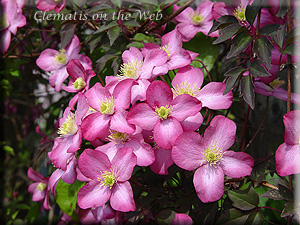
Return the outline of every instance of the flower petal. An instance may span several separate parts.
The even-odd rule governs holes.
[[[162,175],[167,175],[168,173],[168,169],[174,162],[171,156],[171,150],[166,150],[159,147],[158,147],[154,149],[155,157],[155,161],[150,166],[151,169],[154,173]]]
[[[134,131],[135,130],[133,125],[132,124],[128,124],[126,117],[128,113],[125,109],[121,108],[117,109],[111,118],[111,124],[110,128],[113,130],[118,131],[122,133],[133,133]]]
[[[298,144],[299,146],[300,138],[300,110],[294,110],[284,115],[283,120],[285,126],[285,130],[284,139],[287,144],[292,145]]]
[[[100,102],[105,100],[106,97],[107,99],[111,97],[111,95],[108,90],[104,87],[102,87],[100,83],[96,83],[93,87],[86,92],[85,95],[88,101],[88,104],[94,109],[98,111],[100,110]]]
[[[134,211],[136,209],[135,202],[134,202],[132,189],[130,183],[127,181],[123,183],[117,183],[117,184],[113,186],[110,201],[111,207],[115,210],[119,211],[124,212]]]
[[[179,32],[180,32],[182,36],[182,40],[185,42],[190,41],[197,33],[196,25],[195,27],[194,25],[184,22],[186,23],[180,23],[175,27],[177,27]]]
[[[162,106],[168,106],[170,105],[173,98],[173,94],[172,91],[168,85],[168,84],[165,83],[161,81],[153,81],[149,86],[147,90],[146,95],[147,103],[154,109],[158,107],[158,108]]]
[[[194,68],[190,65],[178,69],[176,75],[172,81],[172,86],[176,89],[183,84],[190,84],[191,87],[195,87],[195,89],[200,89],[202,85],[204,78],[202,71],[198,68]]]
[[[57,63],[56,63],[55,59],[55,55],[59,54],[60,53],[56,50],[52,49],[47,49],[42,52],[36,61],[36,63],[42,70],[47,71],[51,71],[56,70],[61,67],[61,65]]]
[[[182,126],[184,131],[186,132],[189,131],[196,131],[201,125],[203,121],[203,117],[201,113],[200,112],[196,113],[196,115],[192,116],[191,116],[187,118],[183,121],[181,123]]]
[[[282,143],[278,148],[275,155],[276,165],[276,169],[277,173],[281,176],[285,176],[300,173],[300,164],[299,166],[300,158],[300,146],[298,145],[289,145],[285,143]]]

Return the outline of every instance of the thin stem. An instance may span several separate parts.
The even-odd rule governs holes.
[[[207,68],[201,60],[196,59],[194,60],[200,62],[203,66],[206,72],[210,82],[212,82],[211,76],[210,75],[207,69]]]
[[[239,152],[243,151],[242,150],[245,137],[247,125],[250,111],[250,106],[248,105],[246,116],[243,129],[241,138],[240,143]]]
[[[274,210],[280,213],[281,213],[281,211],[277,209],[267,206],[263,206],[259,208],[264,208]]]

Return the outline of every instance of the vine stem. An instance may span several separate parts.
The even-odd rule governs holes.
[[[248,105],[246,116],[243,129],[241,138],[240,143],[239,152],[243,151],[242,150],[245,137],[247,125],[250,112],[250,106]]]
[[[204,68],[206,72],[210,82],[212,82],[211,76],[210,75],[207,69],[207,68],[204,63],[200,60],[197,59],[193,61],[197,61],[201,63]]]

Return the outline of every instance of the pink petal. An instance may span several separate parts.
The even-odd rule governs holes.
[[[10,45],[11,39],[11,32],[7,29],[0,31],[0,53],[3,54],[7,51]]]
[[[111,195],[112,190],[106,186],[102,186],[99,181],[93,180],[89,182],[78,191],[77,196],[77,202],[79,207],[83,209],[102,206],[108,201]]]
[[[127,181],[123,183],[117,183],[117,184],[113,186],[110,200],[110,204],[113,209],[119,211],[124,212],[135,211],[136,207],[134,202],[132,189],[130,183]]]
[[[235,141],[236,127],[235,123],[231,120],[223,116],[219,115],[215,117],[214,117],[210,123],[209,127],[205,130],[204,135],[204,139],[206,139],[206,143],[209,144],[212,142],[219,146],[220,149],[225,150],[229,149],[234,143]]]
[[[179,32],[180,32],[182,36],[182,40],[185,42],[190,41],[197,33],[196,27],[194,25],[187,23],[181,23],[176,26],[177,27]]]
[[[30,167],[27,172],[27,175],[30,180],[38,182],[44,181],[45,179],[41,174],[34,170]]]
[[[182,49],[182,44],[181,35],[176,28],[175,29],[162,36],[161,41],[161,46],[170,45],[171,47],[171,56],[173,53],[177,53],[177,51]]]
[[[75,34],[74,36],[70,42],[69,44],[68,42],[68,44],[65,49],[66,49],[67,53],[69,59],[72,59],[76,57],[80,50],[81,49],[80,42],[77,36]]]
[[[186,23],[191,22],[191,15],[195,14],[194,13],[194,12],[193,8],[189,7],[188,7],[179,14],[175,17],[175,20],[182,23]],[[180,7],[181,6],[174,5],[173,10],[173,12],[177,11]]]
[[[124,147],[124,144],[120,143],[110,142],[109,143],[99,146],[94,150],[96,150],[100,151],[106,154],[110,160],[111,162],[113,158],[117,152],[119,148]]]
[[[158,120],[159,118],[155,113],[154,111],[148,104],[144,103],[141,103],[134,105],[130,110],[127,117],[128,124],[129,123],[137,125],[146,130],[152,130],[155,124]]]
[[[196,113],[196,115],[192,116],[191,116],[187,118],[183,121],[181,123],[182,126],[184,131],[186,132],[189,131],[196,131],[201,125],[203,121],[203,117],[201,113],[200,112]]]
[[[193,220],[188,215],[181,213],[176,213],[175,217],[171,224],[172,225],[191,225],[193,224]]]
[[[169,106],[170,105],[173,98],[173,94],[172,91],[169,86],[165,83],[161,81],[153,81],[149,86],[147,90],[146,95],[147,103],[154,109],[157,107],[165,106]]]
[[[287,101],[288,97],[288,92],[280,87],[275,87],[277,88],[274,88],[273,92],[273,96],[282,100]],[[291,96],[291,101],[292,103],[300,105],[300,95],[296,93],[292,93]]]
[[[202,85],[204,78],[202,71],[198,68],[194,68],[190,65],[183,67],[178,70],[176,75],[172,81],[172,86],[176,89],[182,85],[183,83],[190,84],[192,88],[193,87],[195,86],[195,88],[200,89]]]
[[[66,3],[66,0],[63,0],[59,2],[58,1],[57,5],[54,10],[57,14],[58,13],[61,11],[63,11],[61,10],[65,7]]]
[[[183,94],[174,98],[171,104],[172,105],[172,109],[171,116],[175,118],[180,122],[191,116],[193,116],[201,110],[202,106],[201,102],[197,99],[187,94]]]
[[[100,176],[102,171],[106,171],[110,169],[111,164],[108,157],[102,152],[100,151],[89,149],[85,149],[78,159],[78,166],[83,175],[90,179],[95,180]]]
[[[66,70],[65,66],[58,69],[54,72],[54,74],[49,77],[49,82],[52,87],[55,87],[55,89],[57,92],[61,90],[61,87],[63,83],[68,76],[68,74]]]
[[[212,12],[212,8],[214,4],[213,2],[206,0],[205,1],[201,1],[198,5],[196,11],[199,14],[205,18],[205,21],[211,20],[213,19]]]
[[[131,103],[134,104],[139,100],[140,101],[145,101],[146,99],[146,91],[150,83],[148,80],[143,79],[139,79],[138,81],[137,79],[138,85],[133,85],[131,89]]]
[[[185,66],[190,64],[192,61],[190,54],[186,51],[182,49],[178,50],[174,53],[174,55],[172,55],[167,63],[168,67],[168,70],[171,70],[178,69]]]
[[[45,49],[40,55],[36,61],[36,63],[42,70],[47,71],[52,71],[56,70],[62,66],[56,62],[55,57],[56,54],[60,54],[59,53],[57,50],[51,49]]]
[[[118,182],[124,182],[130,179],[133,169],[136,164],[136,157],[134,153],[133,152],[133,148],[129,147],[125,147],[118,149],[118,150],[116,154],[112,160],[112,164],[114,168],[117,172],[118,176]]]
[[[86,98],[84,94],[82,93],[78,93],[77,96],[78,94],[78,99],[77,108],[75,112],[75,119],[77,126],[80,125],[82,120],[86,114],[88,110],[89,106],[88,106]]]
[[[70,76],[71,77],[75,80],[80,77],[81,78],[85,81],[86,81],[86,75],[85,70],[81,63],[76,59],[72,59],[68,64],[67,67],[67,71]]]
[[[172,159],[174,160],[175,164],[184,169],[187,170],[191,171],[197,168],[203,163],[205,162],[203,159],[203,144],[204,140],[202,136],[201,137],[198,133],[192,132],[185,132],[177,138],[172,149]]]
[[[224,95],[223,94],[225,90],[226,85],[225,83],[217,82],[210,82],[201,89],[200,92],[197,97],[202,103],[202,106],[205,107],[216,110],[217,109],[226,109],[230,107],[232,103],[232,100],[233,96],[231,91]]]
[[[126,79],[118,83],[114,89],[113,94],[115,106],[116,109],[120,108],[127,109],[128,109],[131,102],[131,88],[134,84],[138,84],[132,79]]]
[[[154,149],[155,157],[155,161],[150,166],[151,169],[154,173],[162,175],[167,175],[168,173],[168,169],[174,162],[171,156],[171,150],[166,150],[159,147],[158,147]]]
[[[43,200],[45,196],[46,190],[45,188],[43,191],[41,191],[37,188],[39,184],[40,183],[34,183],[30,185],[28,189],[28,192],[33,194],[32,199],[32,201],[36,201],[35,202]]]
[[[78,59],[83,66],[85,70],[89,70],[92,69],[92,63],[91,59],[87,56],[82,54],[77,54],[79,55],[73,55],[75,56],[71,58]]]
[[[285,126],[285,130],[284,139],[287,145],[299,145],[300,135],[300,110],[294,110],[284,115],[283,120]]]
[[[181,124],[175,118],[171,117],[168,118],[163,120],[159,120],[155,125],[153,130],[153,134],[154,140],[159,147],[166,149],[171,149],[176,139],[183,131]]]
[[[75,155],[70,161],[67,166],[67,170],[65,172],[62,176],[62,180],[66,183],[72,184],[73,183],[74,183],[77,177],[76,167],[77,165],[77,161]]]
[[[60,169],[56,169],[51,175],[49,179],[49,183],[48,184],[49,188],[54,195],[56,195],[55,192],[56,186],[59,181],[61,177],[64,173],[66,171],[64,171]]]
[[[128,113],[129,112],[124,109],[120,108],[119,109],[115,111],[111,118],[111,124],[110,128],[113,130],[118,131],[122,133],[133,133],[135,129],[133,125],[128,123],[126,119]]]
[[[225,175],[229,176],[233,178],[239,178],[241,177],[250,175],[254,164],[254,162],[253,158],[249,155],[243,152],[226,151],[222,158],[220,162],[220,166],[223,170]]]
[[[51,0],[38,0],[36,3],[36,7],[40,10],[47,12],[53,10],[56,6],[57,3],[55,1]]]
[[[143,61],[143,57],[140,51],[140,50],[135,47],[130,47],[129,50],[124,51],[122,54],[123,63],[128,63],[136,61],[139,62],[139,61]]]
[[[98,111],[100,111],[100,102],[105,100],[105,98],[109,99],[111,96],[111,95],[108,90],[104,87],[102,87],[100,83],[96,83],[93,87],[86,92],[85,95],[88,101],[88,104],[94,109]]]
[[[91,141],[93,141],[97,139],[101,139],[106,133],[109,127],[109,124],[111,117],[106,115],[102,115],[100,112],[96,112],[89,115],[82,121],[81,129],[83,134],[84,139]]]
[[[74,136],[73,134],[72,143],[69,147],[67,151],[69,153],[74,153],[79,149],[82,142],[82,133],[80,129],[79,129],[77,133]]]
[[[224,192],[224,174],[222,169],[218,166],[216,167],[208,165],[204,165],[199,168],[196,171],[194,175],[193,181],[197,194],[201,201],[205,203],[209,202],[213,202],[218,200],[223,196]]]
[[[289,145],[285,143],[282,143],[278,148],[275,155],[276,165],[276,169],[277,173],[281,176],[285,176],[300,173],[300,168],[299,164],[300,160],[300,146],[298,145]]]

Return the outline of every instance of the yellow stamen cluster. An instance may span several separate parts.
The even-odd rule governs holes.
[[[115,170],[112,167],[110,171],[106,171],[104,172],[100,171],[101,175],[100,177],[97,177],[97,180],[100,181],[101,185],[101,186],[105,186],[110,188],[110,190],[113,186],[118,180],[117,174]]]
[[[68,61],[66,51],[65,49],[61,49],[59,52],[59,53],[56,54],[55,57],[54,57],[57,62],[62,65],[66,65]]]
[[[72,135],[76,133],[78,129],[78,128],[75,121],[75,117],[73,113],[70,113],[67,117],[63,124],[61,126],[58,131],[58,134],[60,134],[60,136]]]
[[[123,143],[129,139],[129,135],[126,133],[122,133],[117,131],[111,130],[110,131],[111,134],[108,136],[108,140],[111,141],[116,142],[121,141]]]
[[[114,112],[114,104],[113,97],[108,97],[110,98],[105,97],[105,100],[100,102],[100,112],[104,115],[112,115]]]
[[[160,108],[156,108],[155,110],[156,114],[160,117],[160,119],[164,120],[162,119],[167,119],[170,115],[172,111],[172,106],[161,106]]]
[[[222,149],[220,149],[218,144],[213,142],[212,142],[202,154],[203,159],[207,161],[210,165],[218,165],[219,161],[221,160],[223,155],[225,152],[222,151]]]
[[[169,42],[168,45],[165,45],[163,46],[159,48],[163,50],[167,53],[168,56],[168,60],[170,58],[171,54],[172,47],[171,46]]]
[[[195,12],[191,15],[191,19],[194,25],[196,25],[196,26],[202,23],[204,19],[204,17],[196,12]]]
[[[184,94],[188,94],[193,97],[197,96],[199,94],[200,90],[195,83],[193,86],[189,83],[188,84],[185,80],[185,82],[178,85],[176,85],[174,89],[172,89],[174,96],[174,97]]]
[[[39,191],[43,191],[47,186],[47,184],[40,182],[37,187],[37,188]]]
[[[123,63],[119,71],[120,75],[118,75],[118,77],[123,79],[130,78],[136,80],[139,78],[139,73],[142,67],[142,62],[140,61],[135,61],[137,60],[126,63]]]
[[[275,79],[271,82],[268,84],[273,88],[275,88],[280,86],[284,84],[286,82],[282,80],[279,79],[281,78],[277,78]]]
[[[239,6],[236,8],[235,7],[234,13],[233,13],[236,18],[241,22],[247,21],[246,20],[245,14],[245,10],[241,5]]]
[[[77,78],[73,84],[74,88],[78,90],[79,90],[83,89],[86,85],[86,82],[80,77],[78,78]]]

